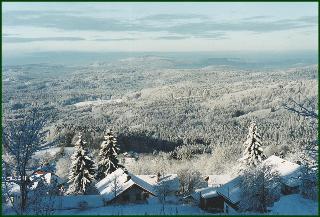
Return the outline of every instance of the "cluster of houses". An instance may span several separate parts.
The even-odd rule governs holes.
[[[240,176],[233,177],[227,176],[207,176],[209,187],[196,190],[192,197],[199,201],[199,206],[203,209],[208,211],[217,212],[223,212],[227,213],[231,210],[236,212],[239,208],[239,204],[241,200],[241,195]],[[268,158],[261,163],[271,166],[274,170],[278,171],[281,179],[281,193],[285,195],[297,193],[299,192],[299,187],[301,186],[301,182],[302,168],[300,164],[290,162],[279,157],[274,155],[273,155]]]
[[[148,199],[152,197],[158,197],[161,192],[159,192],[159,186],[166,186],[165,193],[170,196],[179,196],[180,186],[178,174],[136,175],[120,168],[95,184],[98,196],[102,198],[104,206],[115,203],[148,203]],[[203,177],[207,183],[207,187],[195,190],[195,192],[182,198],[184,202],[192,203],[209,212],[229,212],[231,209],[237,211],[241,199],[240,195],[241,191],[240,180],[240,176],[218,175],[210,175]],[[301,165],[287,161],[277,156],[273,155],[262,162],[263,164],[272,165],[274,169],[278,171],[281,177],[282,189],[282,194],[290,194],[297,193],[301,184]],[[47,184],[56,186],[57,190],[57,195],[62,195],[63,187],[65,182],[51,171],[41,169],[37,169],[30,177],[32,189],[36,189],[39,184],[39,178],[42,178]]]

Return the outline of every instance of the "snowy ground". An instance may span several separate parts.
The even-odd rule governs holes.
[[[274,205],[271,209],[272,209],[271,213],[274,215],[317,215],[318,213],[318,203],[319,202],[306,199],[305,199],[299,194],[292,194],[294,195],[289,195],[281,197],[281,199],[277,202]]]
[[[57,211],[53,214],[59,215],[63,215],[61,214],[68,215],[205,215],[209,214],[202,210],[198,207],[187,205],[165,205],[163,210],[162,204],[128,204],[130,205],[107,206],[99,208],[90,209],[84,210],[79,210],[75,209],[71,210],[63,210]]]
[[[114,205],[105,206],[97,208],[88,208],[84,210],[77,209],[73,209],[57,210],[52,214],[56,215],[226,215],[226,213],[219,213],[215,214],[206,212],[198,207],[186,204],[165,204],[164,206],[160,203],[155,200],[150,202],[147,204],[136,204]],[[268,215],[318,215],[318,202],[305,199],[299,194],[294,194],[281,197],[279,201],[274,204],[274,206],[269,208],[272,211]],[[3,203],[3,210],[4,214],[9,215],[16,214]],[[261,213],[244,213],[230,212],[229,215],[261,215]]]
[[[137,204],[121,205],[109,206],[84,210],[72,209],[74,210],[64,210],[56,211],[55,214],[80,215],[144,215],[226,215],[226,213],[216,214],[208,213],[196,206],[187,205],[183,205],[165,204],[164,211],[162,204],[156,202],[151,204]],[[318,215],[318,202],[306,199],[305,199],[299,194],[290,195],[284,196],[270,208],[271,212],[267,215]],[[238,213],[228,213],[231,215],[235,214],[238,215],[240,214],[245,215],[261,215],[261,213]]]

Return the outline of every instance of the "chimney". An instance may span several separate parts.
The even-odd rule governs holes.
[[[159,173],[158,171],[157,178],[157,182],[159,182],[161,177],[160,171]]]

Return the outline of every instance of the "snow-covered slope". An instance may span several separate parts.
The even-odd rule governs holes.
[[[304,198],[299,194],[291,194],[293,195],[289,195],[281,197],[279,201],[273,204],[275,205],[269,209],[273,210],[271,212],[272,215],[317,215],[318,213],[318,203],[315,201],[309,200]]]

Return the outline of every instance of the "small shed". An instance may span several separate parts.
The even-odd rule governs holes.
[[[192,196],[198,203],[201,209],[203,209],[207,211],[216,213],[220,212],[228,212],[229,209],[238,210],[238,205],[240,201],[240,177],[235,177],[237,178],[232,179],[223,185],[219,187],[209,187],[198,189],[195,192]]]
[[[207,187],[209,188],[205,188],[199,191],[199,202],[200,208],[206,210],[210,212],[223,212],[224,206],[224,200],[222,196],[217,193],[217,188],[211,187]]]

